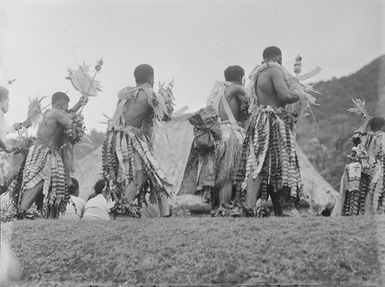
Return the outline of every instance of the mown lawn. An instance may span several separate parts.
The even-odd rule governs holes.
[[[309,284],[359,286],[382,286],[381,266],[379,262],[378,223],[372,218],[329,218],[321,217],[250,219],[244,218],[218,218],[191,217],[187,218],[141,219],[121,219],[109,222],[73,222],[48,220],[18,221],[14,223],[11,244],[23,267],[21,280],[18,284],[24,286],[38,285],[49,286],[61,282],[67,286],[82,284],[86,286],[108,286],[116,284],[135,285],[140,284],[279,284]]]

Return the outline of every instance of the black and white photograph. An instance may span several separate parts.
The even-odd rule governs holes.
[[[78,286],[82,287],[177,286],[385,286],[385,0],[0,0],[0,286]]]

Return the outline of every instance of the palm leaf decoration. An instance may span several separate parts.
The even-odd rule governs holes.
[[[43,97],[39,98],[29,99],[29,103],[27,115],[27,122],[29,122],[30,123],[32,127],[34,127],[38,126],[41,120],[42,115],[44,108],[43,106],[42,108],[42,100],[46,97]]]
[[[355,113],[361,116],[366,119],[370,118],[370,117],[366,110],[365,105],[365,100],[355,99],[353,98],[352,100],[353,104],[353,108],[348,109],[349,112]]]
[[[164,100],[165,105],[167,110],[168,115],[171,116],[171,115],[174,110],[175,105],[174,100],[175,102],[175,98],[173,95],[174,80],[173,80],[168,83],[161,83],[159,82],[158,94],[162,96]]]
[[[70,80],[74,88],[78,91],[83,95],[91,96],[92,97],[96,97],[101,90],[101,85],[100,81],[95,80],[96,72],[93,78],[90,74],[90,67],[84,63],[79,66],[77,70],[72,69],[68,68],[69,75],[65,78]],[[100,69],[95,71],[101,70]],[[102,62],[100,65],[101,66]]]

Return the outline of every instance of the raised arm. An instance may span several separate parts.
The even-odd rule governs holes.
[[[74,113],[78,112],[79,109],[83,106],[87,104],[88,100],[88,96],[84,95],[82,95],[79,100],[70,110],[70,112],[76,112]]]
[[[284,79],[284,76],[282,72],[275,68],[273,68],[269,70],[270,75],[273,86],[276,92],[277,97],[281,104],[285,105],[287,104],[291,104],[296,102],[300,99],[297,95],[291,94],[287,85]]]

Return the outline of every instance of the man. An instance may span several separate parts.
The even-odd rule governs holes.
[[[353,144],[352,152],[348,157],[351,162],[345,166],[344,173],[341,180],[339,199],[333,209],[332,216],[342,216],[371,215],[384,213],[385,207],[384,172],[385,164],[384,166],[385,130],[385,119],[381,117],[374,117],[367,121],[359,130],[355,132],[352,138]]]
[[[119,92],[117,107],[113,117],[110,121],[103,147],[103,173],[109,189],[108,197],[112,197],[116,204],[116,210],[122,210],[123,215],[140,216],[140,208],[133,203],[137,197],[139,207],[150,189],[150,201],[158,204],[162,217],[169,214],[167,198],[169,195],[166,189],[170,185],[155,159],[152,151],[151,140],[153,125],[157,122],[170,119],[172,110],[166,104],[164,98],[153,91],[154,79],[154,70],[150,65],[142,64],[135,68],[134,74],[136,82],[136,87],[127,87]]]
[[[235,165],[241,154],[244,137],[244,126],[247,116],[247,100],[243,86],[244,71],[242,67],[238,66],[230,66],[224,72],[226,82],[220,81],[216,82],[207,102],[207,108],[201,110],[190,118],[190,122],[194,125],[195,138],[186,167],[179,194],[203,194],[212,205],[211,216],[226,215],[226,211],[230,206],[234,182]],[[201,142],[201,138],[209,132],[213,142],[210,148],[206,148]],[[203,123],[196,119],[198,115]]]
[[[57,218],[60,213],[64,213],[69,199],[68,187],[72,184],[70,174],[71,165],[69,155],[69,151],[72,147],[69,141],[71,136],[67,133],[68,129],[73,129],[70,112],[76,113],[88,100],[87,96],[82,96],[77,104],[69,111],[68,108],[70,100],[68,96],[62,92],[55,92],[52,97],[52,108],[44,113],[42,121],[37,132],[37,138],[34,144],[30,149],[27,156],[23,173],[23,178],[21,190],[19,198],[19,215],[23,217],[31,206],[43,192],[45,205],[47,209],[46,217],[53,218]]]
[[[240,194],[240,200],[247,216],[263,216],[266,209],[267,201],[270,195],[273,204],[274,214],[278,216],[283,216],[282,205],[288,205],[295,215],[294,203],[300,199],[303,195],[300,173],[295,147],[295,141],[292,130],[294,122],[292,115],[287,109],[287,105],[295,103],[299,100],[298,89],[289,88],[288,78],[289,76],[282,66],[282,54],[279,47],[267,47],[263,52],[263,63],[251,77],[251,86],[257,98],[258,106],[254,109],[243,147],[241,166],[238,173],[238,188],[243,191]],[[262,209],[258,210],[258,214],[255,213],[256,200],[260,198],[262,202]],[[294,76],[289,80],[293,81]],[[295,82],[299,87],[299,82]]]

